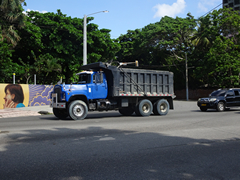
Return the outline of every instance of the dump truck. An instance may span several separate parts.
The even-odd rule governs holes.
[[[78,77],[78,81],[70,84],[60,83],[54,86],[53,92],[51,92],[51,100],[50,107],[52,107],[55,116],[60,119],[65,119],[69,117],[74,120],[80,120],[85,119],[89,111],[103,111],[116,110],[124,116],[132,116],[134,113],[138,116],[150,116],[152,113],[156,115],[168,115],[169,109],[173,109],[174,90],[173,85],[173,73],[168,71],[141,69],[122,67],[131,63],[118,62],[117,65],[111,65],[114,63],[100,62],[84,65],[81,68],[82,72],[76,74]]]

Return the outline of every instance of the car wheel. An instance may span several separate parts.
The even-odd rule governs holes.
[[[80,100],[76,100],[72,102],[71,102],[69,106],[69,115],[71,119],[76,120],[81,120],[85,118],[87,116],[88,112],[88,108],[85,102]]]
[[[223,102],[219,102],[217,105],[217,108],[216,108],[218,112],[221,112],[225,110],[225,104]]]
[[[144,99],[140,101],[137,105],[135,111],[136,115],[141,116],[150,116],[150,113],[151,115],[153,109],[153,105],[152,105],[151,101],[147,100],[148,99]]]
[[[134,109],[130,107],[126,108],[119,109],[119,113],[125,116],[130,116],[134,113]]]
[[[62,119],[66,119],[69,115],[67,111],[67,109],[53,108],[53,113],[57,118]]]
[[[204,112],[208,110],[207,109],[206,107],[200,107],[200,110]]]
[[[153,109],[153,113],[156,115],[162,115],[162,116],[167,114],[169,110],[169,104],[167,100],[163,99],[161,99],[154,103]]]

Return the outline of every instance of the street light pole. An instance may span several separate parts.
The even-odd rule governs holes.
[[[84,15],[84,21],[83,36],[83,65],[86,65],[87,63],[87,34],[85,33],[87,33],[86,29],[87,29],[86,25],[87,15]]]
[[[103,12],[106,13],[110,11],[104,10],[106,11],[101,11],[94,13],[86,15],[84,15],[84,19],[83,30],[83,65],[87,65],[87,16]]]

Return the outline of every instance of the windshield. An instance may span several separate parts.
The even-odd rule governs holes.
[[[78,84],[86,84],[90,83],[91,79],[91,75],[89,74],[80,74],[79,77]]]
[[[224,96],[226,92],[225,90],[218,90],[213,92],[209,95],[212,96]]]

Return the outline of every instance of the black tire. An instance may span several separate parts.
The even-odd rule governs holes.
[[[160,115],[164,116],[164,115],[168,114],[169,108],[169,104],[167,100],[163,99],[161,99],[154,103],[153,109],[153,113],[156,115]]]
[[[135,111],[136,115],[141,116],[150,116],[150,113],[151,115],[153,109],[153,105],[152,105],[151,101],[147,100],[148,99],[144,99],[140,101],[137,105],[135,109]]]
[[[120,114],[122,114],[124,116],[130,116],[134,113],[134,109],[130,107],[126,108],[123,108],[118,110]]]
[[[200,107],[200,110],[204,112],[208,111],[207,110],[207,107]]]
[[[217,105],[216,111],[217,110],[219,112],[221,112],[225,110],[225,106],[224,102],[219,102]]]
[[[119,113],[125,116],[130,116],[134,113],[134,109],[130,107],[126,108],[119,109]]]
[[[62,119],[66,119],[69,115],[67,109],[53,108],[53,113],[57,118]]]
[[[72,102],[71,102],[68,109],[69,111],[69,115],[71,119],[76,120],[82,120],[87,116],[88,112],[88,108],[85,102],[80,100],[76,100]]]

